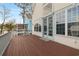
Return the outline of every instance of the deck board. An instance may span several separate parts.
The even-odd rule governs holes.
[[[79,55],[79,50],[74,49],[70,47],[64,45],[51,41],[45,41],[40,39],[40,37],[34,35],[26,36],[27,35],[24,36],[20,35],[22,36],[17,36],[13,38],[10,42],[10,43],[4,53],[3,56],[73,56],[77,55],[75,56]]]

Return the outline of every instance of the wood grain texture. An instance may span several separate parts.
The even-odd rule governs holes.
[[[75,56],[79,55],[79,50],[74,49],[70,47],[64,45],[51,41],[47,41],[47,42],[40,39],[40,37],[34,35],[26,36],[27,35],[24,36],[20,35],[22,36],[17,36],[13,38],[10,42],[10,43],[4,53],[3,56]]]

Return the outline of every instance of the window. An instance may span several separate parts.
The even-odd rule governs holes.
[[[67,15],[68,21],[68,35],[70,36],[74,36],[79,37],[79,21],[77,21],[77,17],[79,16],[79,6],[75,6],[67,10],[67,13],[68,17]],[[78,20],[79,20],[79,19],[78,18]]]
[[[49,17],[48,20],[48,27],[49,27],[48,31],[49,29],[48,34],[50,36],[52,36],[53,31],[53,27],[51,26],[53,26],[52,21],[52,17]]]
[[[34,29],[34,31],[38,31],[38,24],[35,24]]]
[[[75,36],[79,37],[79,22],[74,22],[72,23],[68,23],[68,35],[71,36]]]
[[[65,24],[57,24],[57,32],[55,33],[60,34],[64,35],[65,33]]]
[[[47,35],[47,19],[45,17],[43,20],[43,27],[44,35]]]
[[[39,32],[41,32],[41,25],[39,25]]]
[[[76,7],[72,7],[74,8],[70,8],[68,11],[68,22],[72,22],[76,21],[77,9]]]
[[[62,12],[58,12],[56,15],[56,34],[60,34],[64,35],[65,33],[65,11],[60,11]]]
[[[76,16],[79,16],[79,5],[77,8],[77,13],[78,15]]]
[[[41,32],[41,25],[39,24],[35,24],[34,29],[34,31]]]
[[[62,12],[58,12],[56,15],[56,23],[58,24],[65,23],[65,11],[60,11]]]
[[[68,11],[68,16],[67,14],[68,22],[71,22],[71,7]]]

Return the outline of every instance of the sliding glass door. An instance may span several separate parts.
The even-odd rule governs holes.
[[[43,35],[47,35],[47,19],[45,17],[43,20]]]
[[[52,21],[52,17],[48,17],[48,36],[52,36],[53,34],[53,26]]]
[[[53,23],[52,16],[48,16],[44,18],[43,19],[43,35],[47,37],[51,36],[52,38],[53,34]]]

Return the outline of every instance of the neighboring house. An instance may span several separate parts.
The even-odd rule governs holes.
[[[32,20],[32,34],[37,35],[41,37],[46,38],[49,40],[55,41],[61,43],[62,44],[66,44],[64,45],[70,46],[74,48],[79,49],[79,28],[76,27],[79,27],[79,25],[75,25],[78,24],[79,24],[79,4],[71,3],[35,3],[37,4],[33,4],[32,9],[33,9]]]
[[[26,26],[28,32],[28,33],[32,33],[32,20],[28,19],[26,19],[25,22],[25,24],[29,26]]]
[[[16,24],[16,34],[21,35],[21,34],[25,34],[27,31],[28,25],[27,24]],[[26,27],[23,26],[25,25]]]
[[[32,11],[29,12],[31,13],[27,12],[26,12],[25,16],[27,18],[23,21],[26,23],[23,23],[28,25],[27,30],[29,34],[32,34]]]

